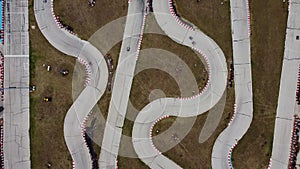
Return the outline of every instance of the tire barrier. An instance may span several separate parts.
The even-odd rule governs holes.
[[[72,34],[76,36],[78,35],[72,31],[69,26],[62,24],[60,19],[59,17],[55,15],[54,10],[54,0],[51,0],[51,11],[54,19],[56,23],[59,28],[59,29],[63,29]]]
[[[84,87],[88,86],[91,80],[90,75],[91,77],[91,69],[89,63],[87,62],[83,59],[78,57],[76,60],[81,64],[85,66],[86,75],[86,79],[85,82]]]
[[[156,150],[160,155],[161,153],[155,146],[153,142],[152,136],[152,132],[155,125],[160,121],[169,117],[170,116],[166,115],[164,116],[163,116],[158,119],[152,124],[149,133],[150,131],[149,135],[150,137],[149,138],[151,142],[153,149]]]
[[[91,114],[90,112],[88,115],[88,116],[85,117],[84,120],[81,125],[82,131],[82,136],[84,139],[86,147],[88,148],[92,163],[92,169],[99,169],[98,163],[98,159],[96,154],[93,148],[93,142],[91,138],[87,135],[86,130],[86,123],[88,119]]]
[[[173,0],[169,0],[169,5],[170,11],[173,17],[175,17],[175,19],[178,23],[180,25],[188,29],[189,30],[194,30],[193,26],[190,24],[184,21],[178,16],[175,5],[174,4]]]
[[[93,142],[91,138],[90,138],[86,132],[86,129],[84,132],[84,138],[86,142],[86,144],[89,150],[91,156],[92,164],[92,169],[99,169],[98,162],[97,154],[95,152],[93,146]]]
[[[229,87],[233,87],[234,77],[234,66],[232,62],[230,65],[230,73],[228,81],[229,85]]]
[[[295,115],[294,114],[293,128],[291,132],[292,132],[291,143],[290,147],[290,151],[289,162],[288,169],[295,169],[296,167],[297,155],[299,151],[299,138],[300,124],[300,120],[299,116]]]

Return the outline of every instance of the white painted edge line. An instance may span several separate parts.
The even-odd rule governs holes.
[[[4,55],[4,58],[9,57],[29,57],[29,55]]]

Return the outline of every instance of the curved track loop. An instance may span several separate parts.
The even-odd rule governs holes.
[[[252,85],[251,70],[250,40],[250,18],[248,4],[248,0],[230,0],[231,9],[231,13],[233,48],[234,71],[235,89],[235,109],[233,118],[226,129],[221,133],[215,142],[212,153],[212,169],[229,168],[233,168],[231,160],[232,152],[234,148],[238,142],[243,136],[247,131],[252,121],[253,113]]]
[[[207,61],[209,66],[209,76],[210,78],[208,83],[204,90],[199,94],[190,98],[164,98],[155,100],[143,108],[135,120],[132,135],[132,141],[136,152],[139,158],[147,165],[151,168],[170,168],[175,169],[181,167],[163,155],[152,146],[151,136],[149,132],[151,130],[152,126],[157,120],[167,116],[190,117],[199,115],[211,109],[219,100],[223,94],[226,88],[227,74],[227,67],[225,57],[221,49],[213,40],[197,29],[187,29],[184,25],[180,25],[172,13],[168,0],[153,0],[154,15],[159,25],[168,36],[179,44],[187,46],[201,53]]]
[[[90,81],[78,97],[74,102],[70,109],[69,109],[65,118],[64,129],[64,134],[65,140],[73,160],[74,160],[74,167],[80,169],[85,169],[92,168],[92,163],[90,155],[84,139],[82,135],[82,130],[81,126],[85,120],[85,118],[96,104],[104,92],[105,90],[108,78],[108,69],[103,55],[93,46],[88,42],[81,39],[71,34],[63,28],[61,29],[57,26],[52,13],[52,0],[45,1],[43,0],[34,0],[34,10],[36,19],[39,27],[42,33],[50,43],[58,50],[68,55],[82,59],[89,63],[89,69],[91,70]]]

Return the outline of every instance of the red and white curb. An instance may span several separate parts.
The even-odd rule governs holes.
[[[269,164],[268,163],[267,169],[270,169],[272,164],[272,159],[270,159]]]
[[[89,85],[91,80],[91,76],[92,72],[91,73],[91,68],[88,62],[83,59],[78,57],[77,60],[78,62],[85,66],[86,76],[85,84],[84,85],[85,87]]]
[[[247,0],[246,1],[247,15],[248,30],[248,37],[250,37],[251,33],[251,22],[250,24],[251,20],[250,15],[249,5],[249,1]]]
[[[234,105],[234,109],[233,116],[231,118],[229,124],[228,122],[228,126],[230,126],[235,118],[236,116],[237,108],[235,107],[237,107],[235,103]]]
[[[210,84],[211,74],[211,67],[207,57],[203,52],[196,48],[191,47],[193,48],[192,49],[201,54],[203,57],[207,65],[208,69],[208,80],[206,84],[199,93],[195,95],[190,97],[185,97],[179,98],[177,99],[183,100],[187,100],[194,99],[198,97],[204,93],[208,88]]]
[[[2,29],[0,33],[0,38],[2,39],[2,43],[4,46],[4,28],[5,14],[4,12],[5,8],[5,4],[4,0],[2,0],[1,4],[2,2]]]
[[[116,168],[114,169],[118,169],[118,160],[116,160],[115,164]]]
[[[139,55],[141,47],[141,46],[143,35],[144,30],[145,26],[146,18],[146,14],[144,14],[143,19],[142,28],[140,34],[140,36],[138,44],[138,48],[136,54],[136,60],[138,60]]]
[[[229,169],[233,169],[232,160],[232,154],[233,150],[237,144],[236,142],[230,149],[230,150],[228,154],[227,159]]]
[[[3,91],[4,85],[4,55],[0,52],[1,61],[0,64],[0,88],[2,89],[1,92],[1,100],[3,103],[4,99],[4,89]]]
[[[164,116],[163,116],[158,119],[151,125],[149,133],[149,138],[152,146],[154,150],[155,150],[160,154],[162,154],[155,146],[153,143],[152,136],[152,132],[155,125],[160,121],[169,117],[170,116],[166,115]]]
[[[54,12],[54,7],[53,2],[54,4],[54,0],[51,0],[51,9],[52,15],[59,29],[63,29],[72,34],[76,36],[77,36],[77,34],[70,30],[64,27],[61,23],[59,19],[60,18],[56,16]]]
[[[0,136],[0,149],[1,163],[2,168],[0,169],[4,169],[4,159],[3,144],[3,140],[4,134],[3,136],[4,132],[3,125],[1,125],[0,128],[0,133],[1,131]]]
[[[169,8],[171,13],[174,18],[175,16],[175,19],[179,25],[180,25],[184,27],[189,30],[194,30],[194,29],[193,27],[189,25],[184,22],[179,18],[174,10],[173,5],[173,0],[169,0]]]

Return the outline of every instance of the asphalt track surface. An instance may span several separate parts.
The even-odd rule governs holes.
[[[134,148],[138,156],[145,164],[154,169],[169,168],[175,169],[181,167],[166,157],[153,146],[151,132],[153,125],[159,120],[168,116],[187,117],[197,116],[211,109],[221,98],[226,88],[227,80],[227,67],[225,57],[221,49],[214,41],[199,30],[186,25],[177,18],[172,11],[169,1],[153,0],[153,8],[155,17],[159,25],[168,36],[179,44],[187,46],[200,53],[207,62],[209,75],[209,81],[203,90],[198,94],[189,98],[164,98],[158,99],[150,103],[140,111],[134,123],[132,134],[132,140]]]
[[[29,44],[28,21],[28,0],[5,0],[5,22],[4,27],[5,33],[3,53],[4,55],[4,89],[5,87],[4,94],[5,99],[4,106],[4,127],[3,152],[1,152],[1,157],[4,153],[4,169],[30,169],[30,151],[29,128],[29,61]]]
[[[52,46],[53,46],[58,50],[70,56],[72,56],[85,61],[88,70],[90,71],[89,76],[89,82],[67,112],[64,123],[64,135],[66,143],[72,157],[74,164],[73,168],[84,169],[92,168],[92,161],[85,141],[83,137],[84,123],[87,116],[105,91],[108,79],[108,69],[103,55],[93,46],[88,42],[80,39],[62,28],[59,28],[53,16],[52,5],[52,0],[45,1],[43,0],[34,0],[34,10],[36,19],[39,27],[42,33]]]
[[[296,103],[296,94],[298,78],[299,67],[300,61],[300,49],[299,47],[300,41],[296,40],[296,36],[300,36],[300,0],[289,0],[289,10],[286,33],[286,37],[284,54],[281,77],[277,111],[276,116],[273,142],[272,155],[270,161],[270,169],[277,169],[288,168],[290,152],[291,139],[292,135],[293,123],[294,114],[299,112],[298,106]]]
[[[215,142],[212,153],[212,169],[221,169],[233,168],[231,161],[231,157],[233,149],[239,141],[247,131],[252,121],[253,113],[253,103],[252,84],[251,65],[250,42],[250,20],[248,4],[248,0],[231,0],[230,3],[231,9],[231,13],[233,52],[234,73],[235,101],[235,108],[233,117],[227,127],[218,137]]]
[[[118,66],[116,70],[115,79],[112,92],[112,96],[109,108],[104,135],[101,148],[101,152],[100,156],[99,163],[100,168],[106,168],[113,169],[117,168],[117,159],[122,131],[123,126],[126,114],[129,97],[137,59],[139,54],[142,37],[146,16],[145,12],[146,10],[146,1],[142,0],[131,0],[129,3],[124,34],[118,63]]]

